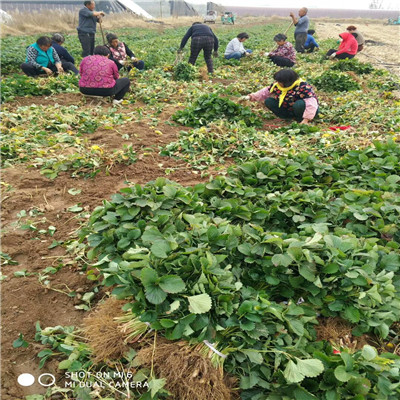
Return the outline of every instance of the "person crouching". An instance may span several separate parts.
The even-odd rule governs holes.
[[[236,38],[232,39],[228,44],[225,51],[224,56],[225,59],[231,59],[233,58],[238,60],[242,58],[243,57],[249,56],[252,54],[252,50],[248,49],[245,49],[243,44],[249,37],[248,33],[243,32],[238,34]]]
[[[107,47],[111,50],[111,55],[110,59],[112,59],[116,64],[119,71],[126,63],[129,57],[132,61],[135,68],[139,70],[143,70],[145,66],[144,61],[136,58],[135,55],[126,44],[126,43],[119,41],[118,36],[112,33],[106,35],[108,43]],[[128,67],[128,71],[132,68]]]
[[[129,91],[130,83],[129,78],[119,78],[119,74],[115,62],[109,59],[111,52],[106,46],[97,46],[94,50],[94,55],[85,57],[80,64],[80,72],[81,78],[79,81],[80,92],[87,95],[104,96],[114,96],[113,104],[117,104],[121,103],[124,96]]]
[[[330,59],[337,59],[341,60],[346,59],[352,59],[357,54],[358,50],[358,44],[356,39],[352,34],[348,32],[343,32],[345,33],[340,34],[341,42],[338,49],[339,50],[331,49],[326,53],[326,57]]]
[[[50,75],[56,74],[64,72],[61,61],[55,49],[51,45],[52,42],[50,38],[51,37],[44,36],[37,38],[37,42],[27,47],[25,63],[21,64],[21,68],[24,73],[29,76]]]
[[[271,85],[247,96],[245,98],[252,101],[263,101],[266,107],[270,110],[277,116],[284,119],[294,119],[301,123],[306,124],[317,116],[318,112],[318,101],[311,85],[299,78],[298,74],[291,69],[282,69],[274,74],[274,78],[275,82]]]
[[[287,36],[283,34],[278,34],[274,37],[274,41],[278,44],[277,48],[269,53],[265,53],[265,56],[268,56],[274,64],[283,67],[292,67],[296,62],[296,52],[292,44],[286,41]]]

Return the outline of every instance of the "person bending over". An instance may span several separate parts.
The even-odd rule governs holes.
[[[280,118],[287,119],[294,119],[301,123],[306,124],[317,116],[318,112],[318,101],[311,85],[299,78],[296,72],[291,69],[282,69],[274,74],[274,78],[275,82],[271,85],[243,98],[247,100],[264,102],[265,106]]]
[[[115,62],[109,59],[111,53],[108,47],[104,46],[96,46],[94,50],[94,55],[86,57],[82,60],[80,67],[80,72],[81,78],[79,81],[79,86],[81,93],[89,95],[102,96],[114,96],[113,104],[117,104],[121,103],[124,96],[129,90],[130,82],[128,78],[119,78],[119,74]]]
[[[37,42],[27,47],[26,54],[26,59],[25,63],[21,64],[21,68],[24,73],[29,76],[37,76],[46,74],[50,76],[54,73],[61,73],[64,71],[59,56],[56,51],[51,45],[51,37],[44,36],[37,38]]]
[[[304,47],[306,50],[306,52],[310,53],[314,51],[315,50],[319,50],[319,46],[314,37],[312,36],[315,34],[315,30],[308,30],[307,33],[307,37]]]
[[[248,33],[243,32],[238,34],[236,38],[232,39],[228,44],[225,51],[224,56],[225,59],[231,59],[233,58],[238,60],[243,57],[248,56],[252,54],[252,50],[248,49],[245,49],[243,44],[249,37]]]
[[[219,43],[218,39],[213,32],[210,27],[206,25],[199,22],[195,22],[188,30],[182,39],[178,53],[182,52],[189,38],[191,37],[191,51],[190,56],[188,62],[194,65],[201,50],[203,50],[204,56],[205,61],[207,66],[208,72],[212,74],[214,70],[213,66],[213,62],[211,56],[214,48],[214,57],[218,57],[218,51]]]
[[[65,41],[65,39],[63,35],[59,33],[55,33],[52,37],[52,41],[51,45],[56,51],[61,61],[64,71],[71,71],[76,75],[80,74],[78,70],[75,66],[75,61],[66,48],[62,46]]]
[[[358,48],[358,44],[355,38],[350,32],[345,32],[339,35],[342,40],[338,50],[331,49],[326,53],[326,57],[333,59],[352,59],[357,54]]]
[[[110,59],[115,62],[119,70],[125,65],[129,57],[133,61],[133,66],[139,70],[143,70],[145,65],[143,61],[136,58],[134,54],[125,43],[120,41],[116,35],[112,33],[108,33],[106,36],[108,43],[108,48],[110,49],[111,53]],[[128,66],[128,70],[132,69]]]
[[[264,54],[269,57],[273,63],[279,66],[284,67],[292,67],[296,62],[296,52],[291,43],[286,41],[287,37],[283,34],[278,34],[274,37],[274,41],[278,44],[277,48],[269,53]]]

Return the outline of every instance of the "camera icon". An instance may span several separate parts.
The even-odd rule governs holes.
[[[43,373],[38,377],[37,381],[40,385],[44,387],[48,387],[54,385],[56,381],[56,379],[54,375],[49,373]],[[26,387],[32,386],[35,382],[35,378],[32,374],[28,373],[23,373],[18,376],[17,380],[19,384],[20,385]]]

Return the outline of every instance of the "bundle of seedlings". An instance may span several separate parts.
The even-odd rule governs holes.
[[[232,390],[237,382],[225,378],[223,372],[222,368],[215,368],[210,358],[199,353],[199,347],[191,345],[185,341],[170,342],[165,339],[159,339],[156,344],[150,343],[138,352],[137,359],[143,366],[153,369],[157,377],[165,378],[167,382],[165,388],[173,394],[173,398],[181,400],[230,400],[235,398]]]

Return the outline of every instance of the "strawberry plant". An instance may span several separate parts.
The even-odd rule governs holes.
[[[236,122],[243,121],[246,126],[261,126],[262,123],[259,117],[251,111],[249,107],[245,107],[227,99],[221,97],[215,94],[205,94],[207,95],[200,96],[192,105],[181,111],[177,111],[173,116],[174,120],[186,126],[198,127],[206,125],[211,122],[220,119],[226,119],[232,122]]]
[[[352,71],[358,75],[367,74],[369,74],[374,71],[374,70],[373,66],[369,63],[363,63],[354,58],[352,59],[339,60],[333,64],[330,68],[331,70],[340,71]]]
[[[358,90],[361,88],[359,84],[347,74],[330,70],[327,70],[317,77],[312,79],[311,81],[319,90],[323,90],[329,92],[344,92]]]
[[[186,62],[183,62],[179,63],[174,67],[173,74],[174,79],[178,81],[184,81],[188,82],[193,81],[195,78],[196,80],[197,70],[193,65]]]

